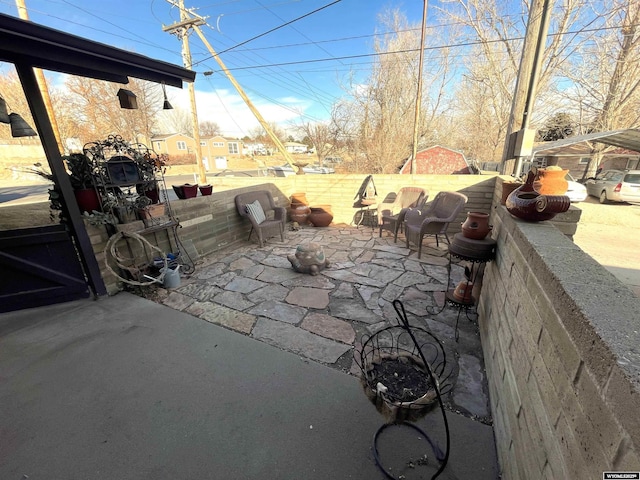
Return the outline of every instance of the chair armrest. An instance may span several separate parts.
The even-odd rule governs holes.
[[[284,207],[275,207],[273,208],[274,212],[274,219],[277,220],[286,221],[286,208]]]

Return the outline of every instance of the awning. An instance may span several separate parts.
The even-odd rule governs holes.
[[[564,151],[569,146],[588,141],[602,143],[638,152],[640,152],[640,130],[636,129],[627,129],[614,131],[594,133],[576,136],[552,142],[546,142],[534,146],[532,150],[532,156],[538,156],[540,152],[545,156],[553,156]]]
[[[182,67],[92,41],[57,30],[0,13],[0,61],[6,61],[16,64],[28,65],[42,69],[109,81],[124,84],[128,83],[128,76],[181,88],[183,81],[193,82],[195,78],[195,73]]]

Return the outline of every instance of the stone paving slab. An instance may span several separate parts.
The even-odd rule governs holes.
[[[306,330],[287,324],[268,319],[260,318],[253,329],[252,336],[257,339],[273,345],[304,356],[323,363],[330,364],[335,363],[341,356],[352,348],[351,346],[336,342],[312,333]]]
[[[401,300],[411,325],[427,329],[440,339],[447,350],[457,382],[446,401],[470,417],[489,422],[489,400],[477,322],[470,321],[465,312],[444,305],[444,291],[454,286],[464,276],[464,263],[455,260],[450,265],[445,244],[435,249],[435,242],[424,244],[422,258],[418,259],[416,250],[406,248],[403,240],[394,245],[392,236],[377,237],[377,230],[345,228],[303,228],[297,232],[288,232],[285,243],[268,241],[262,249],[252,242],[243,243],[205,258],[190,278],[184,278],[181,288],[156,297],[164,304],[307,358],[357,375],[350,352],[364,334],[371,335],[389,326],[398,324],[398,316],[392,301]],[[315,276],[295,272],[287,258],[300,243],[320,243],[332,265]]]

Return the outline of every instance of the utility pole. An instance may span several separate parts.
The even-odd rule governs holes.
[[[418,135],[420,120],[420,115],[422,96],[422,84],[424,55],[424,45],[426,30],[428,0],[423,0],[423,10],[420,45],[419,62],[418,80],[416,100],[414,124],[413,141],[411,164],[410,173],[415,175],[417,168],[417,153]]]
[[[246,94],[227,68],[203,34],[199,26],[205,23],[204,19],[190,10],[188,12],[196,18],[191,18],[187,15],[187,10],[184,9],[183,0],[179,0],[179,4],[175,4],[175,0],[166,0],[171,4],[180,8],[181,18],[180,22],[168,27],[163,28],[164,31],[169,31],[192,27],[215,60],[220,66],[231,83],[259,122],[276,147],[284,157],[288,164],[296,171],[299,167],[294,165],[292,157],[266,121],[252,103]],[[193,100],[192,108],[195,112],[195,100]],[[184,64],[186,68],[191,68],[190,58],[189,65]],[[198,149],[200,149],[199,140],[198,136]]]
[[[64,153],[64,149],[61,140],[59,129],[52,105],[51,99],[49,94],[47,82],[42,69],[34,67],[33,70],[47,111],[60,154]],[[21,19],[29,21],[28,11],[24,0],[16,0],[16,4],[19,16]]]
[[[177,4],[172,0],[166,0],[171,4],[178,7],[180,11],[180,21],[169,26],[163,27],[163,31],[176,35],[182,42],[182,53],[184,66],[188,69],[192,69],[192,62],[188,37],[190,27],[194,28],[205,23],[202,17],[195,15],[195,18],[189,17],[185,9],[183,0],[179,0]],[[202,157],[202,151],[200,141],[199,124],[198,120],[195,93],[195,81],[188,84],[190,100],[193,134],[195,145],[196,162],[198,170],[199,181],[202,185],[207,183],[206,174]]]
[[[525,152],[533,141],[533,134],[528,128],[533,109],[541,65],[547,37],[552,0],[533,0],[531,5],[520,64],[505,141],[501,169],[503,174],[513,173],[519,177],[522,166],[522,158],[529,155]],[[506,161],[516,158],[515,165],[512,172],[506,171]]]
[[[241,87],[230,72],[209,43],[201,31],[200,27],[194,26],[194,30],[221,68],[261,125],[274,143],[289,165],[295,170],[300,167],[294,167],[292,158],[280,140],[272,130],[266,121],[252,103]]]

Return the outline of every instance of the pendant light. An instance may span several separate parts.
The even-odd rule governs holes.
[[[9,124],[10,122],[6,101],[5,102],[4,98],[0,97],[0,123],[2,123]]]
[[[37,134],[19,114],[14,113],[9,114],[11,130],[12,137],[16,138],[18,137],[37,136]]]
[[[162,88],[164,96],[163,110],[170,110],[174,108],[172,106],[168,100],[166,92],[165,84],[163,82],[162,87]]]

